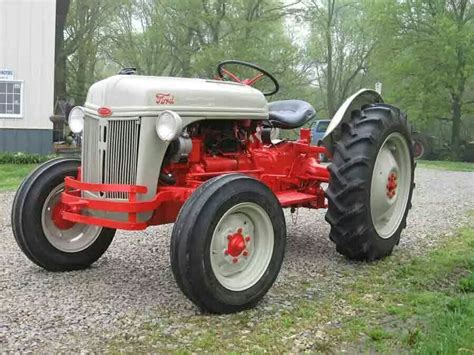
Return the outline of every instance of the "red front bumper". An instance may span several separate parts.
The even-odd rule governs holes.
[[[169,201],[178,201],[182,204],[192,192],[192,189],[171,187],[162,187],[152,200],[142,201],[137,201],[137,194],[146,194],[148,190],[146,186],[134,185],[104,184],[98,184],[81,182],[71,177],[65,177],[65,190],[62,194],[61,200],[65,207],[61,214],[63,219],[77,223],[90,224],[109,228],[131,230],[140,230],[144,229],[150,225],[149,221],[143,222],[138,221],[137,214],[140,213],[156,211],[160,206]],[[82,197],[82,191],[97,192],[123,192],[128,193],[129,198],[125,201],[121,201],[105,199],[94,199]],[[87,210],[92,210],[121,213],[125,213],[129,216],[126,221],[122,221],[91,216],[86,214]]]

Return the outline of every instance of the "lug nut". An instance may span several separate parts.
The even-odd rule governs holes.
[[[250,236],[247,236],[245,239],[246,242],[249,242],[251,240]]]
[[[246,256],[244,257],[248,256],[248,251],[246,250],[244,251],[243,252],[243,256]]]
[[[238,258],[233,258],[232,262],[234,263],[234,264],[238,262]]]
[[[239,228],[237,231],[238,234],[241,234],[243,230],[242,228]]]
[[[227,250],[225,250],[224,253],[225,255],[229,255],[229,251]]]

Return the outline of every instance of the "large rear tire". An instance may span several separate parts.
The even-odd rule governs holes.
[[[115,230],[96,226],[73,223],[62,219],[60,214],[62,206],[60,199],[61,193],[64,189],[64,180],[66,176],[76,176],[80,161],[76,159],[69,159],[62,158],[49,161],[40,166],[35,170],[22,182],[15,196],[12,208],[12,227],[15,238],[20,248],[31,261],[45,269],[52,271],[66,271],[84,269],[100,258],[110,245],[115,234]]]
[[[368,261],[383,258],[391,253],[395,245],[399,243],[401,232],[406,226],[406,218],[411,205],[411,201],[414,184],[414,165],[411,131],[405,115],[397,108],[383,104],[373,104],[360,111],[353,111],[351,121],[343,124],[341,138],[335,145],[332,163],[329,167],[330,173],[329,187],[326,193],[328,204],[326,219],[331,225],[330,238],[336,245],[337,251],[351,259]]]
[[[274,282],[280,270],[284,255],[286,240],[286,227],[283,212],[277,199],[269,188],[262,183],[248,176],[236,174],[228,174],[212,179],[200,186],[186,202],[182,208],[173,229],[170,254],[173,273],[178,285],[185,295],[203,311],[214,313],[233,313],[253,307],[267,292]]]

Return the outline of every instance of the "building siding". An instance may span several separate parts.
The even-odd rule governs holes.
[[[23,80],[23,118],[0,118],[0,131],[5,131],[0,134],[0,150],[17,150],[34,152],[34,147],[38,147],[38,152],[46,151],[42,147],[46,136],[51,137],[52,133],[44,133],[53,128],[49,118],[53,114],[54,102],[54,72],[55,16],[56,0],[0,0],[0,68],[14,70],[14,80]],[[23,139],[12,141],[11,135]],[[22,140],[28,136],[33,142]],[[18,132],[24,129],[30,132]],[[51,138],[48,143],[52,145]],[[51,146],[47,151],[51,151]]]
[[[19,151],[27,153],[46,154],[52,153],[52,139],[53,131],[49,129],[0,129],[0,152],[17,152]]]

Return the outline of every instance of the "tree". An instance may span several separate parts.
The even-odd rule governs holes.
[[[64,50],[64,31],[68,12],[70,4],[70,0],[57,0],[56,5],[56,14],[55,37],[55,75],[54,94],[55,98],[64,98],[67,96],[66,91],[66,61],[67,57]]]
[[[88,87],[97,80],[96,69],[97,64],[104,54],[104,48],[109,38],[109,26],[116,21],[121,7],[124,6],[126,0],[72,0],[67,23],[65,30],[66,36],[64,53],[65,52],[67,56],[67,70],[68,95],[75,98],[76,104],[81,104],[84,102]]]
[[[383,39],[375,52],[374,62],[378,71],[388,84],[390,97],[408,108],[417,122],[429,122],[436,118],[450,116],[452,125],[451,136],[451,144],[454,158],[459,156],[460,137],[463,111],[472,97],[467,98],[466,93],[470,91],[472,96],[472,81],[474,73],[474,5],[468,0],[392,0],[379,3],[374,9],[373,21],[378,23],[378,33],[382,34]]]
[[[171,0],[136,0],[130,2],[127,7],[123,7],[118,19],[108,30],[111,38],[107,53],[108,57],[121,65],[136,66],[142,74],[180,76],[191,77],[195,76],[211,78],[216,76],[216,64],[225,59],[241,59],[257,63],[273,72],[281,79],[283,92],[299,90],[300,87],[307,87],[308,81],[299,71],[299,51],[291,42],[284,29],[284,16],[292,11],[291,5],[274,0],[257,0],[241,1],[219,0],[184,0],[179,2]]]
[[[344,99],[361,86],[364,81],[368,68],[368,59],[375,42],[375,37],[367,29],[364,9],[360,3],[338,0],[311,0],[307,3],[308,11],[307,20],[310,26],[310,34],[308,43],[307,56],[308,65],[313,68],[313,73],[317,85],[325,99],[328,116],[332,117]]]

